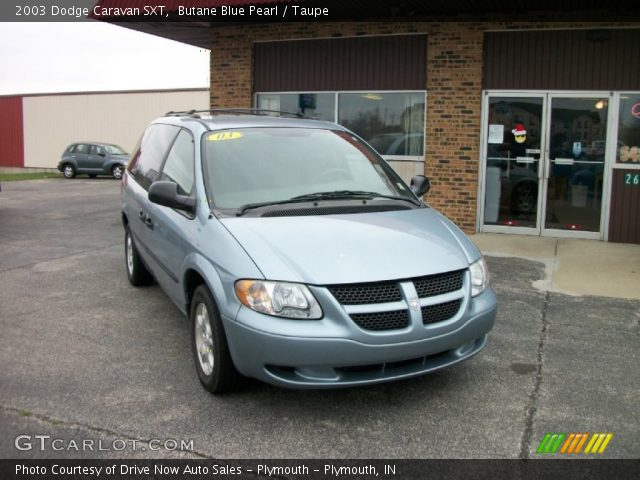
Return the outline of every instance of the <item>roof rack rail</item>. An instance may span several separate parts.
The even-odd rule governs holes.
[[[299,118],[314,119],[301,113],[275,110],[250,108],[213,108],[213,109],[178,111],[170,111],[165,114],[165,116],[189,116],[195,118],[201,118],[201,113],[218,114],[223,114],[225,113],[241,115],[268,115],[277,114],[280,116],[286,116]]]

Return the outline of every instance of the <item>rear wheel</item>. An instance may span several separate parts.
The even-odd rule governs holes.
[[[65,164],[63,167],[62,172],[64,177],[68,179],[72,179],[76,176],[76,172],[74,167],[70,164]]]
[[[134,286],[143,286],[151,284],[154,279],[140,258],[131,234],[127,227],[125,230],[125,262],[128,280]]]
[[[121,179],[123,175],[124,170],[124,166],[120,165],[114,165],[111,170],[111,175],[116,179]]]
[[[223,325],[217,308],[211,294],[205,285],[200,285],[194,292],[191,304],[190,315],[192,338],[192,345],[195,364],[199,379],[204,387],[212,393],[223,393],[233,391],[239,385],[241,378],[233,363],[230,353]]]

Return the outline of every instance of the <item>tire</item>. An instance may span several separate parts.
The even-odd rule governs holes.
[[[124,166],[120,165],[114,165],[111,170],[111,174],[113,178],[119,180],[122,178],[124,171]]]
[[[232,361],[223,325],[217,308],[210,292],[205,285],[200,285],[194,292],[191,304],[190,317],[192,344],[192,348],[196,370],[201,383],[210,392],[216,394],[227,393],[237,389],[241,382],[241,376],[237,371]]]
[[[136,287],[149,285],[153,282],[153,278],[151,274],[145,266],[138,253],[132,235],[127,227],[125,230],[125,266],[129,282]]]
[[[67,163],[63,165],[62,172],[64,177],[68,179],[72,179],[76,176],[76,172],[75,169],[72,164]]]
[[[514,189],[512,201],[512,211],[515,213],[521,213],[526,214],[535,211],[537,204],[537,185],[532,182],[522,182]]]

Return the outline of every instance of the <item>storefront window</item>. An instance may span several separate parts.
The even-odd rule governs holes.
[[[330,92],[326,93],[260,93],[256,95],[257,108],[302,113],[308,116],[335,122],[357,133],[382,155],[386,157],[416,157],[415,160],[422,160],[424,153],[425,107],[425,92],[351,92],[345,93]]]
[[[618,138],[616,150],[616,158],[618,163],[636,164],[640,164],[640,94],[622,93],[620,97],[620,103],[618,125]]]
[[[309,93],[279,94],[257,94],[257,104],[258,108],[263,109],[299,113],[322,120],[335,121],[335,94],[331,93]]]
[[[425,97],[423,93],[412,92],[406,93],[368,93],[340,93],[338,101],[338,123],[358,134],[374,147],[381,155],[390,156],[422,156],[424,148],[424,127]]]

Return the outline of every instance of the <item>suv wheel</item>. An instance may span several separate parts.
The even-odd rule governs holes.
[[[121,179],[123,175],[124,167],[121,165],[114,165],[111,170],[111,175],[116,179]]]
[[[134,286],[143,286],[151,284],[153,280],[152,276],[145,266],[140,258],[134,243],[133,238],[128,228],[125,228],[125,261],[128,280]]]
[[[226,337],[220,316],[211,294],[205,285],[201,285],[195,291],[191,302],[190,317],[192,336],[192,345],[196,369],[201,382],[206,389],[213,393],[223,393],[235,390],[240,380],[240,375],[235,368],[230,354]]]
[[[75,168],[70,164],[65,164],[63,167],[62,172],[64,177],[68,179],[73,179],[76,175]]]

